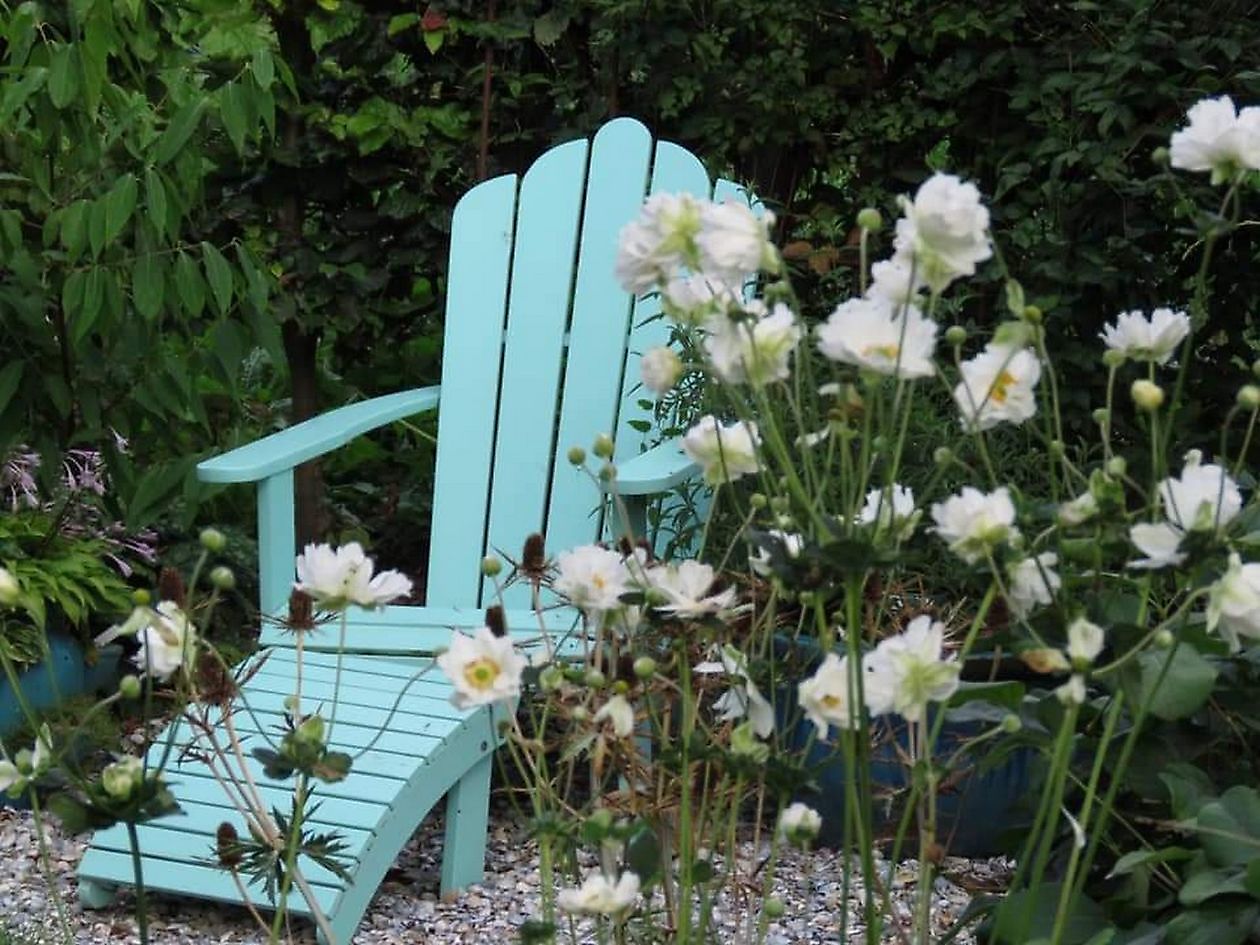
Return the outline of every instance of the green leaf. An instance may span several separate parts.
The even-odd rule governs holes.
[[[226,314],[230,308],[233,294],[233,275],[230,265],[220,251],[207,241],[201,244],[207,278],[211,288],[216,306],[220,314]]]
[[[569,25],[570,19],[568,15],[554,9],[536,19],[533,25],[533,33],[535,41],[542,46],[550,46],[559,40]]]
[[[141,477],[128,503],[125,513],[126,522],[131,527],[138,527],[148,523],[161,511],[160,507],[181,488],[189,461],[182,459],[167,462],[149,468]]]
[[[445,37],[445,30],[437,30],[435,31],[425,31],[423,34],[423,41],[426,47],[431,54],[436,54],[440,49],[443,44]]]
[[[177,156],[182,150],[200,121],[207,99],[203,96],[198,96],[195,100],[181,107],[172,118],[157,143],[154,152],[154,160],[159,165],[166,164]]]
[[[70,45],[62,45],[53,50],[50,57],[47,85],[50,99],[56,108],[63,109],[73,102],[79,89],[79,66],[76,46]]]
[[[1204,803],[1215,798],[1217,791],[1215,785],[1206,773],[1196,766],[1187,763],[1177,762],[1167,766],[1158,776],[1168,791],[1171,808],[1175,817],[1183,820],[1195,817]]]
[[[130,220],[136,204],[137,192],[136,178],[129,174],[125,174],[118,179],[105,198],[105,238],[107,244],[113,242],[122,232]]]
[[[93,259],[98,259],[106,246],[107,220],[106,200],[102,198],[92,202],[88,212],[88,233]]]
[[[165,283],[165,273],[161,258],[157,254],[147,253],[138,258],[132,273],[132,286],[133,300],[136,308],[145,319],[152,320],[162,311]]]
[[[1235,901],[1212,902],[1205,906],[1180,912],[1165,926],[1165,942],[1169,945],[1239,945],[1247,939],[1253,924],[1260,913],[1260,904],[1241,904]]]
[[[70,332],[71,340],[76,347],[85,339],[95,324],[102,309],[105,293],[105,270],[98,266],[88,271],[84,283],[82,304],[78,311],[70,320]]]
[[[1131,851],[1118,858],[1108,877],[1125,875],[1142,866],[1187,860],[1194,856],[1194,852],[1186,848],[1173,846],[1159,849],[1146,849]]]
[[[74,316],[82,306],[86,279],[86,273],[80,269],[70,273],[66,278],[62,286],[61,305],[63,315],[68,319]]]
[[[274,80],[274,62],[270,50],[262,48],[253,52],[251,67],[255,80],[261,89],[268,89]]]
[[[1026,945],[1029,930],[1049,929],[1053,926],[1062,890],[1062,883],[1044,883],[1033,890],[1019,890],[1008,895],[998,908],[990,941],[996,945]],[[1105,915],[1101,907],[1082,893],[1075,899],[1062,933],[1062,945],[1082,945],[1106,927]]]
[[[1122,683],[1131,704],[1138,705],[1149,699],[1149,712],[1160,720],[1171,721],[1188,717],[1200,709],[1210,697],[1217,675],[1217,669],[1201,656],[1192,645],[1183,642],[1173,651],[1151,650],[1144,652],[1123,672]],[[1161,680],[1165,663],[1170,660],[1168,670]]]
[[[1245,887],[1247,892],[1254,898],[1260,899],[1260,858],[1255,858],[1248,863],[1245,873]]]
[[[387,26],[387,35],[391,38],[408,29],[416,25],[420,20],[420,15],[416,13],[407,13],[392,16]]]
[[[0,415],[7,408],[19,386],[23,373],[25,362],[20,360],[13,360],[0,369]]]
[[[626,843],[625,858],[627,867],[641,877],[645,882],[658,873],[661,865],[662,850],[659,840],[650,826],[645,824],[638,827],[631,835]]]
[[[62,213],[60,223],[60,239],[62,244],[66,249],[71,263],[77,258],[83,249],[86,236],[86,220],[88,213],[89,205],[87,201],[80,199],[70,204]]]
[[[145,199],[148,216],[159,236],[165,236],[167,228],[167,200],[166,191],[160,175],[155,168],[149,167],[146,172],[145,181]]]
[[[1188,906],[1196,906],[1215,896],[1231,894],[1246,894],[1244,874],[1239,870],[1228,871],[1208,869],[1194,874],[1184,884],[1178,894],[1179,903]]]
[[[192,317],[199,317],[204,309],[206,298],[206,287],[199,268],[190,255],[180,251],[174,270],[177,293],[186,312]]]
[[[241,155],[244,151],[247,128],[246,113],[240,86],[235,81],[229,81],[222,86],[218,93],[220,116],[225,129],[237,153]]]
[[[1014,679],[996,682],[960,682],[957,689],[947,702],[947,707],[954,708],[975,701],[982,701],[1003,707],[1013,712],[1017,712],[1021,706],[1026,690],[1024,684]]]
[[[1254,788],[1239,785],[1229,789],[1218,799],[1204,804],[1193,821],[1207,859],[1215,866],[1234,866],[1247,864],[1260,856],[1260,796]]]

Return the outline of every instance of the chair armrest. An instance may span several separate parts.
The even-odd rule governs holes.
[[[346,443],[361,434],[407,416],[433,409],[438,404],[440,387],[434,386],[390,394],[338,408],[198,464],[197,471],[200,480],[211,483],[256,482],[320,456]]]
[[[681,440],[676,438],[662,443],[618,465],[615,482],[602,486],[606,492],[615,491],[622,496],[639,496],[665,492],[695,475],[699,470],[698,464],[687,456],[681,448]]]

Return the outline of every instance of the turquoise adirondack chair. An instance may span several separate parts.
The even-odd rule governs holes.
[[[642,534],[644,499],[681,483],[696,470],[674,442],[641,452],[638,357],[668,335],[655,302],[634,302],[613,276],[619,229],[638,214],[646,192],[675,192],[747,200],[739,185],[720,180],[714,190],[700,161],[675,143],[654,143],[646,128],[632,119],[616,119],[593,137],[558,145],[541,156],[522,178],[505,174],[469,190],[454,210],[441,386],[405,391],[341,408],[200,464],[199,477],[213,483],[257,482],[262,614],[283,614],[294,579],[293,467],[335,449],[360,434],[422,411],[439,409],[437,465],[426,605],[351,612],[333,748],[359,755],[347,780],[316,790],[322,800],[311,829],[338,832],[348,844],[349,880],[302,860],[301,865],[338,944],[348,943],[390,865],[430,809],[447,797],[441,883],[443,893],[480,881],[483,875],[492,757],[498,738],[488,709],[458,711],[449,704],[450,686],[437,670],[407,684],[451,638],[452,629],[478,627],[493,590],[481,576],[480,559],[498,549],[517,554],[528,534],[542,532],[551,553],[595,540],[608,529],[597,489],[565,460],[570,445],[588,445],[600,432],[617,431],[619,482],[637,532]],[[211,864],[215,830],[226,820],[246,836],[243,820],[202,763],[188,761],[170,768],[169,779],[183,811],[139,828],[147,885],[150,890],[239,903],[242,895],[229,875]],[[293,638],[266,624],[261,636],[266,661],[242,690],[255,714],[237,713],[235,725],[242,734],[274,731],[296,682]],[[78,869],[80,897],[88,907],[103,907],[133,875],[126,832],[117,826],[96,834]],[[338,632],[334,625],[307,637],[303,675],[303,702],[332,701]],[[527,588],[517,586],[507,592],[508,628],[527,637],[539,634]],[[293,782],[270,782],[253,769],[265,801],[287,811]],[[549,611],[546,619],[556,631],[575,625],[573,612]],[[295,890],[288,905],[294,914],[309,915],[309,907]],[[259,909],[271,906],[260,887],[245,890]]]

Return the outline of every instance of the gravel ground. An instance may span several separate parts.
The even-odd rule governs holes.
[[[532,916],[539,900],[535,848],[510,811],[497,807],[492,813],[486,881],[444,902],[437,893],[441,835],[440,815],[431,816],[406,848],[372,903],[352,945],[393,945],[398,942],[431,945],[513,945],[519,925]],[[840,910],[842,894],[839,854],[827,849],[806,853],[792,852],[780,863],[775,891],[788,906],[785,916],[770,925],[768,945],[819,945],[839,940],[839,922],[846,921],[850,935],[861,930],[852,889],[849,910]],[[40,869],[30,813],[0,809],[0,914],[13,932],[27,932],[14,945],[61,942],[55,903]],[[265,942],[264,938],[242,908],[155,896],[151,940],[156,945]],[[79,909],[73,872],[83,850],[83,841],[54,832],[50,838],[58,891],[78,943],[138,942],[127,896],[111,909],[93,912]],[[965,908],[972,892],[1000,888],[1010,865],[1000,860],[949,860],[934,889],[936,917],[942,929]],[[893,908],[907,929],[914,890],[914,863],[908,861],[893,872]],[[724,942],[739,943],[747,940],[736,917],[747,911],[736,904],[723,913]],[[315,938],[304,922],[295,922],[295,941],[313,943]],[[753,855],[752,840],[743,843],[742,857]]]

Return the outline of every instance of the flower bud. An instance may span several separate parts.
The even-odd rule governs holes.
[[[118,800],[124,800],[131,796],[143,779],[143,770],[140,758],[130,756],[104,767],[101,776],[102,786],[107,794]]]
[[[642,656],[635,659],[633,665],[633,672],[639,679],[646,680],[651,678],[656,673],[658,665],[656,660],[648,656]]]
[[[1022,317],[1029,323],[1035,325],[1041,324],[1043,320],[1043,313],[1039,306],[1033,305],[1026,305],[1022,312]]]
[[[786,907],[782,899],[775,897],[770,897],[764,901],[763,910],[766,917],[773,920],[780,918],[786,913]]]
[[[564,681],[564,671],[554,664],[543,669],[539,675],[539,686],[545,692],[549,692],[554,691],[560,688]]]
[[[1001,727],[1004,732],[1008,734],[1014,734],[1018,732],[1022,729],[1022,722],[1019,716],[1012,713],[1008,713],[1002,718]]]
[[[1161,649],[1167,649],[1171,647],[1175,641],[1173,633],[1169,630],[1165,628],[1158,631],[1154,637],[1154,644]]]
[[[875,453],[881,453],[887,449],[888,445],[888,440],[883,434],[878,434],[871,439],[871,447]]]
[[[599,434],[596,438],[592,447],[592,452],[598,457],[607,460],[612,458],[614,451],[614,443],[611,437],[607,434]]]
[[[135,674],[128,674],[123,676],[119,682],[118,691],[124,699],[135,700],[140,697],[142,689],[140,680]]]
[[[221,591],[227,591],[232,589],[236,586],[236,581],[234,573],[229,567],[221,565],[215,567],[210,571],[209,578],[212,586]]]
[[[283,701],[283,705],[286,712],[291,713],[295,712],[299,705],[299,697],[295,694],[288,694]]]
[[[588,826],[601,833],[605,833],[613,827],[615,820],[613,812],[610,809],[601,807],[593,811],[588,817],[587,822]]]
[[[1100,426],[1104,426],[1110,422],[1110,411],[1101,407],[1094,410],[1091,415],[1094,422]]]
[[[1051,457],[1056,459],[1061,458],[1065,455],[1065,446],[1062,440],[1054,439],[1048,445],[1048,451]]]
[[[999,325],[994,333],[992,342],[997,345],[1018,348],[1026,347],[1033,342],[1035,333],[1029,324],[1021,321],[1008,321]]]
[[[1170,160],[1170,154],[1169,149],[1165,146],[1159,146],[1152,150],[1151,154],[1151,158],[1154,163],[1160,166],[1167,166]]]
[[[799,593],[798,600],[802,607],[812,607],[816,600],[816,596],[812,591],[804,590]]]
[[[602,671],[592,668],[585,672],[584,681],[586,685],[592,688],[599,688],[605,685],[607,681],[607,677]]]
[[[586,452],[581,446],[573,446],[568,451],[567,457],[569,462],[575,466],[580,466],[584,464],[586,459]]]
[[[0,567],[0,605],[11,606],[16,604],[20,596],[20,587],[17,580],[7,569]]]
[[[1127,472],[1127,461],[1122,456],[1114,456],[1106,462],[1106,472],[1114,478],[1121,478],[1125,476]]]
[[[961,346],[967,340],[967,331],[963,326],[957,325],[952,325],[945,331],[944,338],[948,344],[955,347]]]
[[[323,746],[326,732],[325,722],[320,715],[316,714],[307,717],[298,727],[294,737],[300,742],[313,746]]]
[[[1152,412],[1158,409],[1164,401],[1164,391],[1156,384],[1144,378],[1134,381],[1130,389],[1131,396],[1136,406],[1142,410]]]
[[[1116,368],[1122,365],[1126,359],[1126,355],[1122,350],[1116,349],[1107,349],[1102,356],[1102,360],[1105,365],[1110,368]]]
[[[484,576],[493,578],[500,574],[502,569],[502,564],[499,558],[493,555],[487,555],[482,559],[481,566],[481,572]]]
[[[147,606],[151,603],[152,597],[149,591],[144,589],[137,589],[132,592],[132,600],[134,605],[138,607],[143,607]]]
[[[607,462],[601,466],[598,475],[599,479],[604,482],[611,482],[616,478],[617,472],[616,466],[612,462]]]
[[[1242,387],[1237,394],[1237,404],[1244,409],[1254,411],[1260,408],[1260,387],[1248,384]]]
[[[767,497],[762,493],[758,492],[751,495],[749,499],[750,507],[754,509],[762,509],[766,507],[768,503]]]
[[[216,553],[223,551],[226,546],[226,538],[224,534],[216,528],[208,527],[201,531],[199,537],[200,544],[208,551]]]
[[[790,500],[784,496],[776,496],[771,499],[770,504],[771,510],[777,514],[783,514],[789,511],[790,505]]]
[[[954,461],[954,454],[948,447],[942,446],[935,449],[933,455],[933,460],[936,465],[941,466],[948,465]]]
[[[882,216],[878,210],[872,207],[865,207],[857,213],[856,221],[858,226],[862,229],[868,231],[875,231],[881,229],[883,224]]]
[[[589,720],[590,716],[589,710],[584,706],[578,705],[573,708],[571,712],[571,716],[574,721],[579,723],[583,723]]]
[[[612,690],[614,694],[624,696],[630,692],[630,686],[627,681],[618,679],[612,684]]]

